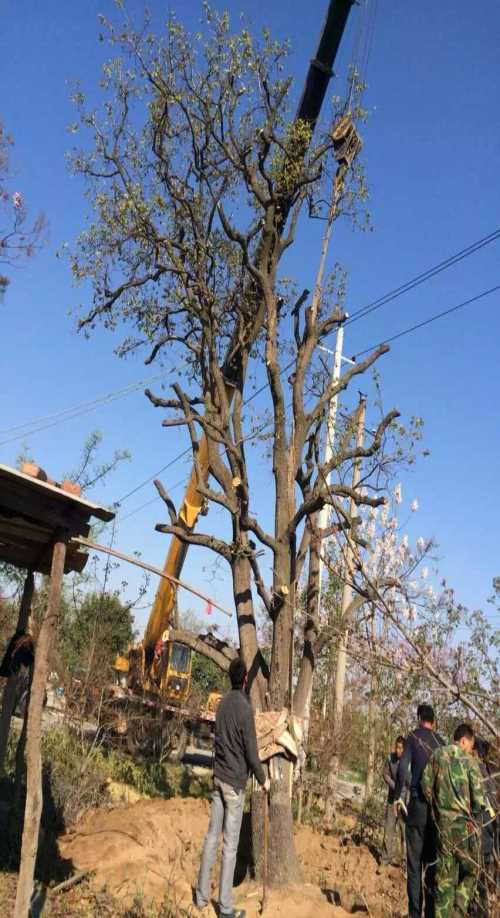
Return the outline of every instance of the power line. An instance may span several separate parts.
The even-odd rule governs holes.
[[[442,272],[446,270],[500,238],[500,227],[486,236],[472,243],[468,246],[435,265],[418,274],[413,278],[366,305],[355,310],[345,324],[349,325],[371,313]]]
[[[81,403],[77,405],[29,422],[0,430],[1,434],[17,431],[21,431],[0,442],[0,447],[33,435],[34,434],[51,428],[66,421],[74,419],[88,413],[96,408],[137,391],[147,384],[165,377],[165,373],[161,373],[146,379],[142,380],[101,396],[89,402]],[[168,371],[168,375],[173,372],[174,366]],[[36,424],[40,426],[31,427]]]
[[[351,359],[356,360],[361,356],[368,352],[372,351],[382,343],[389,343],[428,325],[439,319],[456,312],[466,306],[478,301],[495,292],[500,290],[500,284],[499,284],[469,299],[449,308],[386,339],[353,355]],[[189,447],[181,453],[155,474],[139,485],[132,491],[118,502],[119,503],[151,481],[159,474],[171,466],[181,458],[192,452]],[[245,405],[265,389],[267,384],[264,384],[252,394],[246,402],[244,402]],[[292,367],[295,361],[293,360],[280,372],[282,374]],[[136,512],[146,506],[146,504],[138,508]],[[152,503],[151,500],[146,503]]]
[[[160,500],[161,499],[158,493],[155,496],[144,503],[135,508],[131,511],[123,516],[119,516],[118,519],[119,522],[124,522],[125,520],[138,513],[147,507]],[[182,478],[169,488],[169,494],[185,483],[185,478]]]
[[[366,315],[378,308],[406,293],[450,267],[473,254],[500,237],[500,227],[488,235],[472,243],[468,246],[439,263],[425,270],[403,284],[355,311],[345,323],[347,325]],[[191,453],[190,446],[171,460],[164,466],[139,484],[133,489],[118,500],[115,505],[120,504],[148,484],[178,461]],[[247,405],[267,388],[267,382],[258,387],[242,404]],[[280,371],[282,376],[295,365],[295,357]],[[366,351],[359,352],[363,355]]]
[[[33,419],[30,421],[4,428],[0,428],[0,434],[10,433],[16,431],[57,418],[66,414],[77,410],[89,408],[113,396],[117,397],[122,394],[127,394],[128,391],[134,389],[139,386],[152,381],[164,374],[157,374],[157,376],[130,384],[123,388],[112,392],[104,394],[91,401],[82,403],[50,414]]]
[[[352,359],[356,360],[361,356],[373,350],[382,344],[389,343],[428,325],[441,318],[454,313],[464,307],[480,300],[500,290],[500,284],[482,292],[473,297],[428,318],[384,340],[353,355]]]
[[[351,359],[355,360],[374,349],[383,343],[389,343],[428,325],[439,319],[452,314],[463,308],[488,296],[495,292],[500,290],[500,284],[484,291],[477,295],[438,313],[384,340],[353,355]],[[182,458],[191,452],[192,448],[188,447],[153,475],[140,484],[117,502],[119,504],[156,478],[160,474]],[[123,521],[159,499],[156,497],[149,500],[122,518]],[[244,406],[266,388],[266,383],[258,389],[245,401]],[[281,372],[281,374],[287,371],[296,361],[292,360]],[[177,487],[183,482],[177,482],[172,489]]]
[[[166,373],[161,373],[122,388],[103,395],[91,401],[82,403],[22,424],[0,429],[0,433],[16,433],[0,443],[3,446],[83,415],[100,406],[130,394],[148,384],[164,377]],[[363,307],[356,310],[344,324],[348,325],[364,317],[451,267],[500,238],[500,227],[488,235],[480,239],[397,287]],[[389,343],[460,309],[500,289],[499,285],[396,334],[385,340]],[[114,503],[114,507],[121,504],[179,461],[191,453],[189,446],[153,474],[140,483]],[[263,383],[242,403],[246,406],[267,388],[267,383]],[[155,497],[122,518],[130,517],[159,498]],[[295,362],[295,357],[281,371],[281,376],[292,368]],[[374,348],[367,348],[355,354],[355,358],[363,355]],[[168,374],[179,368],[172,366]],[[40,425],[31,429],[36,424]]]

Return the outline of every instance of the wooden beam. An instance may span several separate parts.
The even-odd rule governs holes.
[[[87,520],[92,516],[106,522],[111,521],[115,515],[113,511],[63,489],[54,483],[50,484],[18,470],[0,463],[0,492],[3,496],[5,491],[13,489],[21,490],[28,503],[34,495],[47,500],[51,507],[57,506],[76,511]]]
[[[169,632],[169,640],[173,642],[178,642],[190,648],[197,653],[214,662],[219,668],[225,672],[229,670],[230,662],[239,656],[239,652],[228,645],[225,646],[220,649],[207,642],[190,631],[182,629],[171,629]]]
[[[79,507],[77,502],[59,502],[55,500],[52,490],[47,493],[41,492],[37,489],[30,489],[22,482],[13,482],[3,483],[0,494],[0,513],[5,509],[18,516],[32,522],[36,525],[46,525],[49,530],[64,529],[76,534],[88,533],[88,520],[91,513],[83,507]]]
[[[46,574],[50,574],[51,566],[51,559],[50,552],[52,547],[52,543],[47,545],[47,552],[44,557],[39,551],[15,545],[0,545],[0,560],[6,563],[12,564],[18,568],[31,569],[35,572]],[[73,550],[67,552],[65,567],[65,574],[72,571],[81,572],[84,568],[88,560],[88,556],[87,552]]]
[[[52,531],[45,526],[39,524],[35,524],[23,518],[9,514],[7,515],[0,513],[0,541],[4,538],[11,540],[15,539],[20,540],[24,543],[26,542],[43,544],[47,542],[48,536]],[[88,533],[82,533],[83,536]]]
[[[135,557],[127,555],[109,547],[103,546],[88,539],[77,536],[74,536],[71,542],[80,544],[90,549],[108,554],[119,559],[132,564],[157,575],[186,590],[197,596],[218,609],[232,619],[232,613],[219,604],[216,600],[175,577],[167,574],[164,571],[157,567],[142,561]]]
[[[22,840],[21,858],[14,914],[14,918],[28,918],[33,886],[43,800],[42,795],[42,773],[41,750],[42,715],[44,697],[52,650],[56,633],[66,553],[66,541],[61,539],[54,544],[48,597],[46,610],[36,645],[34,669],[29,702],[26,750],[27,778],[27,789]]]

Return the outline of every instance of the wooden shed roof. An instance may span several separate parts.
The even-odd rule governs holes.
[[[107,522],[115,518],[112,511],[10,467],[0,464],[0,560],[24,568],[29,568],[42,573],[50,573],[53,540],[56,534],[66,533],[68,537],[75,536],[89,536],[91,517]],[[65,572],[83,570],[89,555],[73,543],[68,543]]]

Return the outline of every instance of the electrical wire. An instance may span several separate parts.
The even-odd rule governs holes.
[[[165,377],[166,373],[161,373],[111,392],[92,400],[32,421],[0,430],[0,434],[17,431],[14,435],[0,442],[0,447],[17,441],[34,434],[51,428],[65,422],[79,417],[113,401],[133,393],[148,384]],[[176,369],[173,365],[168,374],[172,373]]]
[[[350,82],[347,106],[347,110],[351,111],[352,102],[356,79],[360,79],[360,63],[361,45],[366,23],[369,0],[363,0],[363,7],[361,15],[357,19],[358,24],[357,27],[353,50],[349,76]]]
[[[483,237],[439,263],[421,272],[406,282],[363,307],[356,310],[344,324],[349,325],[373,311],[403,295],[438,274],[471,255],[500,238],[500,227],[487,236]],[[165,465],[115,502],[114,506],[120,505],[177,462],[191,453],[190,446],[176,456]],[[258,387],[242,404],[246,406],[267,388],[267,382]],[[284,375],[295,365],[295,357],[282,368],[280,375]],[[358,356],[367,352],[362,350]],[[388,340],[396,340],[392,338]]]
[[[449,315],[500,290],[499,284],[468,299],[428,318],[374,345],[356,353],[351,359],[355,361],[366,353],[372,351],[383,343],[389,343],[428,325],[439,319]],[[127,498],[139,490],[183,457],[191,453],[190,446],[155,473],[119,500],[114,506],[121,504]],[[156,496],[121,519],[125,519],[157,500]],[[267,384],[264,384],[250,396],[245,405],[266,388]],[[281,372],[282,374],[292,367],[296,360],[292,360]]]
[[[55,419],[78,410],[84,410],[105,401],[111,397],[118,397],[123,394],[124,395],[138,387],[147,383],[154,381],[164,374],[157,374],[156,376],[130,384],[123,388],[112,392],[104,394],[91,401],[82,403],[50,414],[33,419],[30,421],[4,428],[0,428],[0,434],[12,433],[12,432],[31,427],[37,424]]]
[[[148,383],[156,381],[166,374],[161,373],[118,390],[113,391],[90,401],[11,427],[0,429],[0,434],[16,432],[14,436],[0,442],[0,446],[4,446],[90,412],[95,408],[132,393]],[[500,238],[500,227],[498,229],[428,269],[418,274],[407,282],[392,290],[351,314],[345,325],[349,325],[399,297],[440,273],[446,270]],[[150,476],[120,498],[113,506],[117,506],[140,490],[191,452],[188,447]],[[428,320],[387,339],[387,343],[460,308],[476,300],[473,299],[443,312]],[[253,392],[244,402],[245,407],[268,387],[266,382]],[[294,366],[294,358],[281,371],[282,376]],[[371,349],[361,351],[355,356],[360,356]],[[179,368],[172,366],[168,374]],[[40,425],[32,429],[28,429],[36,424]],[[477,298],[483,296],[492,291],[488,291]]]
[[[155,496],[144,503],[123,516],[118,517],[118,522],[123,522],[132,516],[138,513],[147,507],[162,499],[160,497],[157,493]],[[185,478],[183,478],[176,482],[169,490],[169,494],[185,483]]]
[[[368,70],[373,44],[375,28],[375,24],[378,10],[378,4],[377,0],[372,0],[370,5],[367,0],[367,6],[365,38],[360,68],[360,77],[363,82],[366,82]]]
[[[486,236],[472,243],[468,246],[426,270],[421,272],[411,279],[366,305],[357,309],[349,315],[349,319],[345,322],[345,326],[350,325],[416,287],[479,251],[500,238],[500,227]]]
[[[374,345],[356,353],[351,359],[356,360],[361,356],[373,350],[382,344],[387,344],[430,324],[441,318],[447,316],[500,290],[500,284],[499,284],[464,301],[438,313],[425,320],[415,324],[404,330]]]
[[[132,496],[148,484],[183,458],[191,453],[191,447],[188,447],[176,456],[165,465],[120,498],[114,502],[113,507],[118,507],[127,499]]]

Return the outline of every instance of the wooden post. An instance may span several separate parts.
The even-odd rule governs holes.
[[[354,592],[350,582],[353,576],[353,550],[352,543],[348,537],[344,554],[344,584],[342,589],[340,636],[337,648],[337,656],[335,676],[333,707],[333,729],[332,733],[333,755],[327,775],[327,795],[325,803],[325,818],[327,826],[332,824],[336,803],[337,781],[340,763],[340,751],[342,739],[342,734],[344,703],[350,623],[347,613],[352,601]],[[360,394],[357,422],[356,441],[356,449],[362,449],[364,441],[366,404],[366,397]],[[353,492],[358,487],[361,475],[361,460],[358,456],[354,461],[352,484]],[[351,498],[349,511],[352,520],[356,514],[356,502]]]
[[[10,725],[14,707],[16,691],[17,675],[12,673],[8,678],[4,689],[0,719],[0,777],[4,772],[4,764],[10,729]],[[27,572],[24,585],[16,631],[21,632],[26,631],[28,624],[34,588],[34,576],[31,570]]]
[[[44,696],[51,655],[57,624],[66,553],[66,542],[61,540],[55,543],[53,550],[48,599],[45,613],[35,650],[34,668],[28,712],[28,720],[26,750],[27,776],[27,789],[22,840],[21,858],[14,914],[14,918],[28,918],[32,894],[42,808],[42,773],[41,750],[42,714]]]

